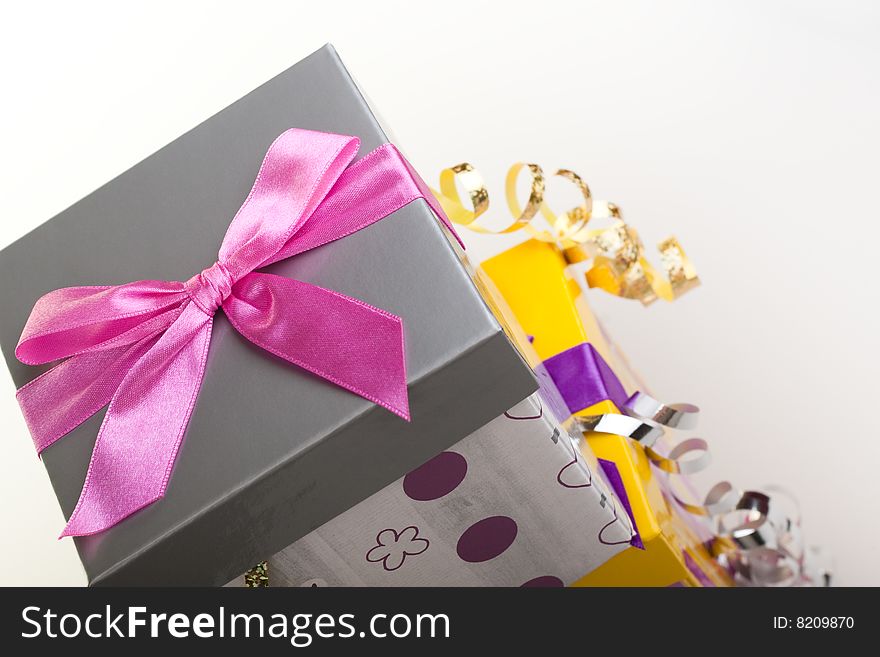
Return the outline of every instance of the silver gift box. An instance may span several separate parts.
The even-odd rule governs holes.
[[[307,281],[363,300],[404,318],[412,423],[268,354],[238,335],[219,312],[216,318],[204,382],[165,497],[102,534],[74,539],[91,585],[221,585],[268,554],[275,553],[371,495],[528,396],[538,384],[486,306],[446,234],[423,200],[416,201],[360,232],[268,268],[273,273]],[[327,45],[144,160],[0,252],[0,345],[16,386],[24,385],[46,369],[18,363],[13,352],[34,301],[48,291],[68,286],[124,283],[144,279],[185,280],[214,262],[225,230],[251,187],[266,149],[283,130],[298,127],[359,136],[362,156],[388,140],[333,49]],[[69,516],[77,500],[104,410],[43,451],[43,460],[64,513]]]
[[[560,586],[573,583],[630,545],[634,529],[624,508],[580,454],[577,438],[554,415],[552,405],[538,392],[413,471],[268,559],[269,586]],[[229,585],[243,586],[244,578],[238,578]]]

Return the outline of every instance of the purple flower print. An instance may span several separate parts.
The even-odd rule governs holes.
[[[407,556],[419,555],[428,549],[430,543],[427,539],[419,537],[419,529],[415,526],[408,526],[398,532],[390,528],[384,529],[376,535],[376,545],[368,551],[365,558],[369,563],[382,563],[383,568],[390,572],[399,569],[403,564]]]

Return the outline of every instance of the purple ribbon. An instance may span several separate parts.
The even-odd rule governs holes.
[[[543,364],[563,398],[569,410],[573,414],[600,402],[611,400],[619,410],[624,407],[629,397],[620,381],[609,366],[590,343],[582,343],[545,360]]]
[[[639,533],[634,516],[622,478],[615,463],[611,461],[599,458],[598,461],[607,481],[621,502],[631,522],[634,533],[630,541],[630,545],[638,549],[644,550],[646,549]]]
[[[571,414],[577,413],[598,403],[608,400],[612,401],[618,409],[623,408],[629,398],[622,384],[610,367],[590,343],[581,343],[544,361],[541,369],[549,375]],[[610,461],[599,459],[599,463],[607,481],[621,502],[631,521],[634,533],[630,543],[634,548],[645,549],[639,533],[625,487],[616,465]]]

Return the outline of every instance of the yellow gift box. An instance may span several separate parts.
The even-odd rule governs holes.
[[[694,586],[731,586],[731,579],[712,557],[697,534],[668,500],[643,448],[629,438],[606,433],[587,432],[584,456],[594,466],[597,458],[614,463],[624,486],[635,524],[645,549],[631,547],[577,582],[574,586],[667,586],[676,584]],[[627,389],[634,390],[638,386],[603,335],[598,323],[583,298],[581,286],[568,273],[568,262],[555,244],[535,239],[531,239],[484,262],[481,268],[504,298],[524,332],[533,337],[532,346],[542,361],[588,341],[610,365]],[[612,401],[604,401],[579,411],[576,415],[587,416],[620,412]]]

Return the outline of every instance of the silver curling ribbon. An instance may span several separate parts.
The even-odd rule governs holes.
[[[805,551],[801,527],[800,511],[793,496],[782,488],[767,486],[764,492],[738,489],[729,482],[721,481],[710,489],[702,504],[689,503],[670,489],[669,494],[686,512],[709,518],[714,535],[713,552],[718,560],[732,571],[738,584],[745,586],[824,586],[830,583],[831,571],[827,558],[817,551]],[[669,474],[686,475],[703,470],[710,462],[709,444],[701,438],[689,438],[678,443],[665,455],[656,448],[668,429],[689,430],[696,427],[700,408],[688,403],[665,404],[642,392],[635,392],[621,410],[624,414],[608,414],[576,418],[581,430],[608,433],[627,437],[639,443],[654,466]]]

